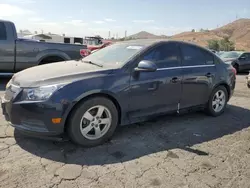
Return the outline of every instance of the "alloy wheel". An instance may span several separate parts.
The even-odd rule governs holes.
[[[111,113],[107,107],[100,105],[97,106],[92,107],[86,111],[81,119],[80,123],[80,127],[81,133],[84,137],[90,140],[96,140],[100,138],[106,134],[109,129],[111,125],[112,119]]]
[[[222,111],[226,103],[226,96],[224,91],[220,90],[218,90],[215,94],[212,101],[212,106],[213,110],[217,113],[221,111],[221,109]]]

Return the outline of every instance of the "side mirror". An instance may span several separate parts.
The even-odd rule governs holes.
[[[137,72],[155,72],[157,69],[157,67],[155,63],[151,61],[145,60],[141,60],[143,61],[140,61],[138,65],[134,70]]]

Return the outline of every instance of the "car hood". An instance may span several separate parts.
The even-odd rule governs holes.
[[[41,86],[54,84],[71,82],[89,77],[97,76],[103,74],[107,74],[111,73],[113,69],[115,68],[111,66],[105,67],[98,67],[98,66],[82,62],[83,61],[64,61],[66,62],[61,62],[42,65],[37,66],[30,68],[24,70],[15,74],[12,78],[11,82],[16,85],[22,87],[37,87]]]

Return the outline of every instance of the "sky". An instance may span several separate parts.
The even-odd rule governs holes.
[[[110,30],[111,37],[118,35],[118,37],[124,37],[127,30],[127,36],[140,31],[147,31],[159,35],[171,35],[186,31],[197,30],[201,28],[206,29],[212,29],[226,24],[240,18],[250,18],[250,0],[185,0],[105,0],[44,0],[0,0],[0,19],[13,21],[16,25],[18,31],[26,29],[37,32],[63,34],[70,36],[80,37],[96,35],[100,35],[107,38]]]

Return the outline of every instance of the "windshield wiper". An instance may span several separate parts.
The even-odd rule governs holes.
[[[82,62],[87,63],[98,66],[99,67],[103,67],[103,65],[95,63],[91,61],[82,60]]]

